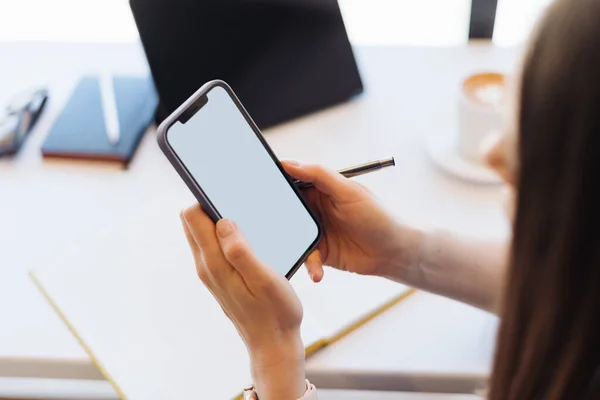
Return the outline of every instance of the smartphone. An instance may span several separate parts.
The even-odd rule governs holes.
[[[259,259],[289,279],[292,277],[321,239],[322,230],[318,220],[309,208],[292,179],[286,172],[263,137],[260,131],[231,88],[224,81],[216,80],[205,84],[159,125],[158,132],[158,142],[161,149],[198,201],[205,212],[215,223],[222,218],[232,219],[246,236],[252,248]]]

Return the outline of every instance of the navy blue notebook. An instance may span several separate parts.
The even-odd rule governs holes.
[[[82,78],[77,85],[62,112],[54,124],[42,147],[42,153],[44,157],[53,157],[117,161],[128,165],[146,129],[153,121],[158,102],[158,98],[151,77],[144,78],[132,77],[114,77],[114,90],[120,128],[120,141],[113,145],[108,138],[105,124],[100,91],[100,85],[97,77],[91,76]]]

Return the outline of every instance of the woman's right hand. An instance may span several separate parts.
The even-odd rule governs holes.
[[[283,161],[283,166],[293,178],[314,184],[314,188],[304,189],[305,198],[322,223],[323,237],[317,249],[307,258],[306,265],[312,280],[318,282],[324,277],[323,264],[342,270],[364,275],[391,276],[399,276],[412,265],[418,262],[422,237],[419,231],[399,224],[384,209],[364,186],[335,172],[318,165],[302,164],[292,161]]]

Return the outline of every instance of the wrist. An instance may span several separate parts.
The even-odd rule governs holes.
[[[304,360],[305,351],[299,328],[288,333],[280,334],[273,337],[263,337],[260,342],[246,342],[249,353],[252,366],[261,367],[268,367],[272,365],[293,360]]]
[[[306,390],[304,362],[305,351],[299,332],[295,332],[289,335],[281,336],[265,345],[249,347],[252,378],[257,392],[261,400],[284,400],[288,399],[295,400],[302,397]]]
[[[380,270],[380,276],[402,283],[414,286],[413,280],[421,264],[422,250],[427,237],[426,233],[420,229],[400,224],[397,227],[394,240],[397,245],[388,260]]]

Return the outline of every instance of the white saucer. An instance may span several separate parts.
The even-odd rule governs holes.
[[[478,184],[494,185],[502,183],[501,178],[490,168],[480,164],[466,160],[460,156],[457,151],[457,135],[453,132],[444,134],[431,134],[427,136],[426,143],[427,152],[434,163],[440,168],[446,172],[462,180]]]

